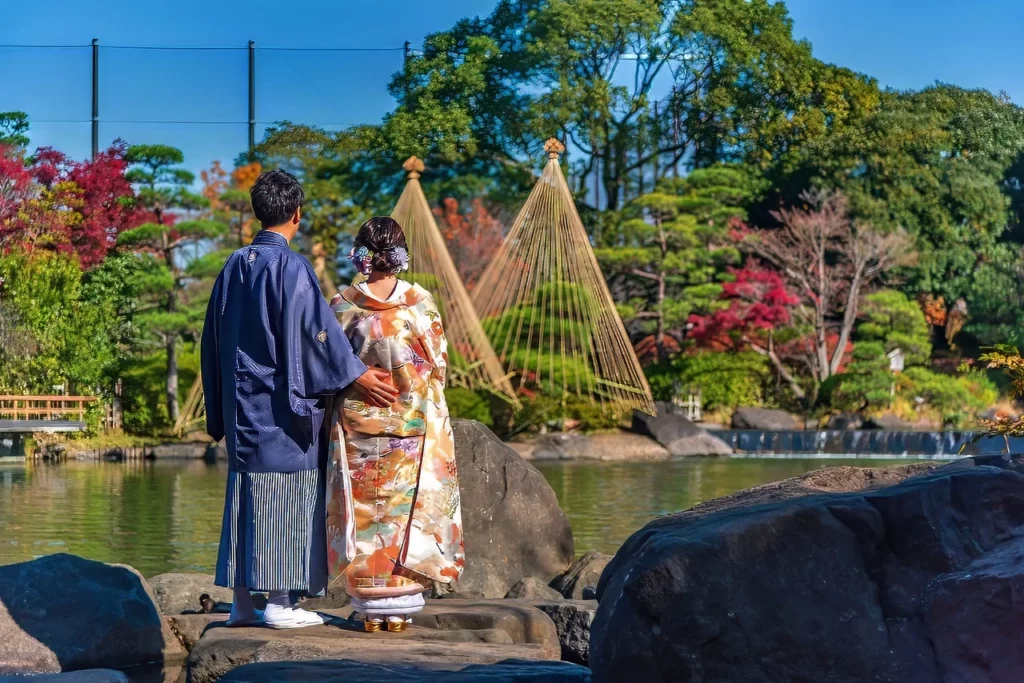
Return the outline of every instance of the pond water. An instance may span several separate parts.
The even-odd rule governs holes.
[[[199,462],[162,462],[142,461],[125,463],[0,464],[0,564],[19,562],[55,552],[67,552],[98,560],[132,565],[148,576],[169,571],[212,572],[216,557],[227,467]],[[552,486],[572,524],[579,554],[591,549],[611,554],[629,535],[657,516],[691,507],[699,502],[823,467],[844,464],[875,466],[893,465],[895,460],[775,458],[694,459],[637,463],[570,462],[535,462]]]

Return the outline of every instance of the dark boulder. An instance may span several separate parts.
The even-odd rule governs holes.
[[[524,578],[535,577],[548,582],[567,568],[574,558],[574,540],[568,520],[560,508],[555,494],[541,473],[504,444],[481,423],[468,420],[453,420],[455,447],[459,476],[465,539],[466,568],[455,590],[464,594],[481,593],[488,598],[503,598],[514,584]]]
[[[941,577],[925,587],[923,605],[924,619],[937,659],[946,681],[1021,681],[1022,637],[1024,629],[1024,577],[1024,537],[1018,537],[981,556],[961,570]],[[1016,656],[1006,656],[1016,651]]]
[[[184,652],[160,614],[152,591],[140,574],[130,567],[104,564],[68,554],[57,554],[22,563],[0,566],[0,674],[27,673],[51,673],[81,669],[112,667],[123,668],[184,658]]]
[[[432,683],[436,682],[475,683],[588,683],[591,679],[590,671],[584,667],[563,662],[509,661],[483,665],[471,665],[455,670],[337,660],[312,662],[272,662],[248,664],[235,670],[220,678],[221,683],[276,683],[280,681],[310,681],[324,683],[379,683],[383,681],[401,681],[405,683]]]
[[[561,660],[586,665],[589,661],[591,627],[597,608],[597,602],[593,600],[560,600],[551,602],[539,601],[530,604],[548,615],[555,625],[561,645]]]
[[[635,410],[633,417],[632,431],[653,439],[666,448],[672,456],[730,455],[733,451],[727,444],[689,421],[674,404],[666,402],[656,402],[657,415],[653,416]]]
[[[731,424],[733,429],[782,431],[803,429],[797,418],[785,411],[780,410],[751,407],[740,407],[733,414]]]
[[[831,683],[910,681],[917,683],[1006,683],[1019,680],[1024,658],[1019,636],[1024,623],[1020,601],[1024,536],[1024,479],[1018,463],[994,458],[983,461],[996,467],[962,461],[889,487],[856,492],[795,496],[814,487],[790,484],[755,495],[738,495],[651,522],[627,541],[606,569],[598,586],[599,608],[592,627],[590,664],[596,681],[634,680],[712,683],[730,681],[827,681]]]
[[[570,568],[551,583],[551,587],[564,597],[568,599],[580,600],[584,599],[584,591],[589,587],[596,587],[598,583],[602,573],[613,557],[594,551],[590,551],[576,560]]]
[[[132,683],[132,679],[120,671],[105,669],[88,669],[78,671],[55,674],[40,674],[29,677],[23,676],[0,676],[0,683]]]

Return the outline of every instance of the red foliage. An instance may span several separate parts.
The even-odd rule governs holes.
[[[116,243],[117,236],[125,230],[141,223],[141,212],[136,204],[133,188],[125,177],[127,163],[124,158],[126,147],[123,143],[116,143],[110,149],[101,153],[93,161],[74,163],[67,177],[83,190],[82,222],[71,239],[83,267],[87,268],[103,260],[107,253]]]
[[[32,174],[25,166],[22,159],[14,156],[6,156],[4,148],[0,147],[0,231],[2,231],[17,214],[19,206],[29,197],[34,179]]]
[[[799,298],[787,289],[781,277],[776,271],[758,266],[749,261],[742,269],[730,269],[736,280],[723,285],[722,299],[729,301],[728,307],[705,316],[691,315],[688,322],[692,325],[689,336],[701,346],[718,350],[733,349],[745,345],[744,339],[752,335],[760,338],[762,333],[790,323],[791,319],[790,307],[799,304]]]
[[[471,290],[501,245],[504,238],[503,226],[487,209],[480,198],[472,200],[469,211],[464,213],[460,211],[459,204],[456,199],[450,197],[443,199],[441,207],[436,207],[432,210],[439,221],[439,226],[453,260],[467,288]]]
[[[138,224],[142,218],[135,205],[133,189],[124,176],[127,165],[124,159],[125,144],[117,143],[92,161],[76,162],[53,148],[40,148],[28,164],[24,158],[9,158],[0,154],[0,243],[9,246],[16,244],[30,249],[43,242],[60,251],[77,253],[83,269],[100,263],[115,243],[119,233]]]
[[[634,345],[634,350],[638,358],[643,365],[653,364],[657,362],[659,358],[656,337],[654,334],[646,336]],[[663,337],[663,345],[667,354],[671,356],[680,352],[680,345],[673,336],[666,334]]]

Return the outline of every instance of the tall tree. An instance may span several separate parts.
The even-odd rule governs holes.
[[[4,155],[5,150],[12,155],[24,150],[29,144],[30,140],[28,136],[29,126],[28,116],[23,112],[11,111],[13,112],[0,112],[0,155]]]
[[[214,218],[226,224],[234,238],[235,246],[245,246],[251,242],[254,230],[249,191],[261,172],[261,165],[257,162],[250,163],[235,169],[230,174],[223,169],[219,161],[214,161],[209,169],[201,172],[203,187],[201,194],[208,202],[208,212]]]
[[[126,264],[114,258],[83,273],[75,255],[42,250],[28,251],[15,248],[0,257],[0,348],[0,392],[50,394],[54,385],[64,384],[69,392],[92,394],[109,384],[131,341],[130,308],[128,302],[133,294]]]
[[[646,176],[683,164],[701,166],[743,158],[764,162],[794,144],[837,130],[877,105],[877,88],[867,79],[812,58],[809,44],[793,40],[791,21],[783,3],[766,0],[685,0],[670,3],[651,0],[502,0],[488,17],[461,20],[450,30],[427,37],[421,53],[410,58],[390,86],[400,106],[386,119],[385,132],[398,152],[426,157],[429,166],[463,166],[465,174],[484,167],[507,185],[513,174],[532,169],[544,139],[557,132],[582,156],[573,168],[582,190],[596,174],[603,188],[604,208],[617,209],[629,192],[638,191]]]
[[[839,371],[858,316],[860,300],[865,289],[895,269],[912,263],[915,255],[910,241],[903,232],[882,233],[869,225],[855,223],[848,214],[846,201],[841,194],[814,191],[803,194],[804,207],[783,208],[776,213],[780,228],[753,230],[744,243],[753,253],[776,268],[791,291],[801,299],[801,305],[795,309],[797,315],[813,332],[812,342],[814,354],[812,376],[818,384]],[[833,345],[829,340],[829,332],[835,329],[839,337]]]
[[[908,274],[908,291],[943,299],[950,305],[963,298],[970,319],[967,328],[983,344],[999,343],[998,330],[985,326],[984,319],[1002,297],[1002,283],[1011,275],[1024,235],[1019,222],[1024,183],[1024,110],[1002,95],[941,84],[919,91],[885,93],[877,110],[870,116],[800,148],[787,156],[785,167],[774,168],[768,174],[775,188],[764,199],[767,208],[795,202],[798,194],[810,184],[842,191],[848,200],[852,218],[871,223],[882,231],[903,228],[914,238],[920,261]],[[767,211],[751,210],[756,223],[768,225]]]
[[[39,148],[32,156],[29,169],[36,181],[51,193],[67,193],[75,197],[63,205],[63,210],[77,214],[68,225],[66,234],[59,238],[58,250],[75,252],[83,268],[90,268],[102,262],[116,242],[117,235],[143,220],[131,183],[126,176],[128,163],[125,158],[127,145],[118,141],[91,160],[80,162],[68,158],[64,153],[49,147]]]
[[[144,265],[140,286],[145,302],[140,308],[138,322],[166,352],[166,401],[168,418],[172,423],[178,418],[178,344],[182,337],[198,332],[202,324],[204,296],[209,296],[206,288],[197,286],[197,281],[210,275],[222,260],[222,255],[215,250],[215,240],[227,232],[225,224],[206,218],[193,218],[208,202],[188,189],[195,176],[177,165],[183,162],[181,150],[163,145],[140,145],[127,148],[126,159],[133,165],[127,176],[137,185],[140,202],[149,213],[149,221],[118,236],[118,244],[136,251]]]
[[[628,298],[628,305],[620,307],[626,322],[653,336],[657,360],[666,361],[670,348],[678,349],[684,335],[686,323],[692,314],[705,314],[715,308],[722,290],[722,283],[730,279],[727,267],[739,264],[740,253],[730,235],[730,230],[745,219],[744,205],[753,191],[744,169],[727,166],[696,170],[681,179],[663,179],[656,190],[633,201],[629,208],[635,217],[625,220],[613,230],[602,231],[602,246],[596,253],[605,273]]]

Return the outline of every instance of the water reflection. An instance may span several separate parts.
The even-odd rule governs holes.
[[[69,552],[96,560],[129,564],[148,576],[167,571],[212,572],[216,559],[226,474],[226,467],[193,461],[182,463],[137,462],[121,463],[68,463],[60,465],[0,464],[0,564],[23,561],[54,552]],[[570,518],[580,553],[593,549],[611,554],[635,530],[659,515],[685,509],[701,501],[826,466],[852,463],[860,466],[894,464],[890,461],[818,459],[690,459],[656,463],[547,462],[538,464]]]
[[[635,531],[652,519],[665,514],[687,509],[701,502],[765,483],[776,481],[824,467],[851,465],[863,467],[894,465],[893,460],[848,459],[826,458],[820,459],[693,458],[664,462],[626,463],[558,462],[534,462],[552,486],[572,525],[578,553],[593,550],[611,554]],[[900,459],[901,463],[915,461]]]
[[[21,561],[55,552],[69,552],[97,560],[130,564],[147,576],[166,571],[211,571],[215,560],[224,492],[225,468],[194,462],[170,465],[148,462],[110,463],[71,463],[60,465],[0,465],[0,564]]]

